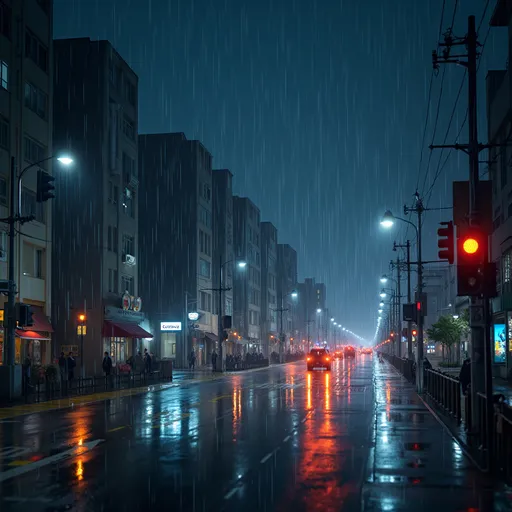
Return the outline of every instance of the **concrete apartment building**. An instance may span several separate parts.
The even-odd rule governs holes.
[[[261,314],[261,258],[260,211],[250,199],[243,197],[233,196],[234,225],[234,248],[236,260],[244,260],[247,264],[244,271],[237,271],[234,275],[234,324],[238,329],[239,344],[244,346],[235,347],[236,351],[242,352],[255,349],[261,350],[262,343],[260,322]]]
[[[208,364],[217,341],[217,312],[218,293],[212,290],[212,269],[217,263],[213,260],[212,177],[212,156],[198,140],[188,140],[183,133],[139,135],[140,193],[139,197],[140,249],[140,288],[147,312],[150,330],[155,336],[154,351],[162,358],[173,359],[180,368],[188,364],[188,356],[193,348],[196,355],[196,366]],[[190,321],[187,313],[199,313],[199,318]]]
[[[504,330],[506,334],[503,357],[493,357],[495,374],[504,377],[509,377],[512,366],[512,353],[509,349],[512,337],[512,175],[510,171],[512,152],[510,146],[512,138],[512,106],[511,102],[512,84],[512,76],[507,64],[507,69],[489,71],[486,79],[487,99],[488,144],[508,144],[508,146],[494,147],[489,150],[489,174],[492,181],[493,231],[491,242],[491,259],[497,262],[500,273],[499,296],[492,301],[493,323],[496,329]],[[512,56],[512,4],[505,0],[498,0],[490,21],[491,27],[508,27],[508,64]]]
[[[261,333],[262,351],[265,357],[269,356],[278,341],[281,328],[280,324],[281,314],[283,319],[283,332],[285,332],[285,311],[279,311],[286,307],[284,301],[278,300],[277,291],[278,266],[277,263],[277,228],[270,222],[261,222],[260,227],[261,241],[260,239],[261,251]]]
[[[222,309],[219,313],[218,299],[214,300],[216,314],[233,317],[233,274],[238,271],[235,260],[233,240],[233,216],[232,173],[226,169],[213,170],[212,180],[213,192],[213,263],[212,272],[214,288],[224,288],[222,295]],[[225,346],[227,355],[232,353],[233,343],[237,337],[233,334],[238,331],[236,325],[232,324],[232,329],[226,329],[227,338]]]
[[[298,337],[298,329],[297,314],[300,301],[299,292],[297,286],[297,253],[289,244],[277,244],[277,293],[278,303],[283,302],[284,307],[287,311],[283,311],[283,331],[286,337],[285,348],[293,348],[300,345],[300,341]],[[294,291],[298,291],[296,299],[290,294]]]
[[[52,166],[52,95],[53,79],[51,70],[53,65],[52,42],[52,2],[40,0],[1,0],[0,5],[0,217],[8,217],[11,159],[14,163],[17,176],[31,165],[44,159],[48,160],[27,170],[23,177],[21,189],[21,216],[35,215],[35,220],[23,225],[15,239],[15,251],[13,255],[8,254],[7,224],[0,227],[0,279],[7,279],[8,258],[14,258],[15,278],[18,292],[16,300],[32,305],[34,309],[34,325],[29,329],[16,329],[15,359],[18,364],[28,355],[32,358],[33,364],[46,364],[52,360],[52,327],[48,318],[51,308],[52,224],[51,203],[36,203],[37,169],[43,169],[52,174],[57,165]],[[0,328],[0,365],[4,357],[4,330]],[[7,298],[2,295],[0,307]]]
[[[69,148],[76,161],[74,171],[58,176],[54,205],[52,304],[52,316],[58,351],[69,349],[78,354],[77,365],[84,361],[86,374],[101,374],[101,364],[104,351],[110,352],[114,364],[122,363],[137,350],[147,346],[152,350],[144,312],[145,297],[139,295],[138,186],[137,153],[138,77],[108,41],[92,41],[87,38],[55,40],[54,105],[54,144]],[[81,340],[77,333],[78,316],[81,312],[87,316],[87,331],[84,337],[84,354],[79,353]]]

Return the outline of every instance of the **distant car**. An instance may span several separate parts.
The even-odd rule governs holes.
[[[370,348],[367,347],[362,349],[361,353],[367,355],[371,355],[373,352],[371,348]]]
[[[342,359],[343,357],[343,351],[339,350],[338,350],[334,352],[334,359]]]
[[[316,369],[323,369],[327,371],[331,371],[331,357],[329,352],[325,349],[312,349],[306,359],[307,363],[307,370],[312,371]]]
[[[347,358],[355,358],[356,356],[356,352],[354,348],[355,347],[348,346],[344,348],[344,357]]]

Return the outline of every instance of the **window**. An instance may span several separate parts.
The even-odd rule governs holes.
[[[109,79],[114,89],[117,85],[116,78],[117,80],[116,66],[113,60],[111,59],[109,63]]]
[[[259,245],[260,241],[259,243],[259,234],[255,232],[254,235],[254,243],[255,245]]]
[[[130,295],[134,295],[134,278],[131,276],[126,275],[122,275],[121,277],[121,281],[122,291],[127,291]]]
[[[31,110],[43,119],[47,119],[48,97],[46,93],[27,81],[25,84],[24,97],[25,95],[24,103],[25,101],[25,106]]]
[[[3,177],[0,176],[0,205],[5,206],[7,206],[7,199],[8,195],[7,184],[7,180]]]
[[[47,157],[47,148],[38,142],[31,138],[25,135],[24,140],[24,157],[27,161],[32,163],[39,162]],[[41,162],[41,167],[46,168],[45,166],[46,162]]]
[[[0,87],[5,90],[9,89],[8,77],[9,73],[8,68],[8,64],[4,61],[0,61]]]
[[[200,206],[200,212],[199,214],[200,222],[206,226],[206,227],[211,228],[212,226],[212,218],[211,213],[208,209],[201,205]]]
[[[209,256],[211,256],[211,236],[201,230],[199,230],[199,238],[200,252]]]
[[[135,161],[127,155],[127,154],[123,152],[122,157],[122,162],[123,184],[129,185],[132,179],[135,175]]]
[[[123,235],[123,255],[128,255],[126,254],[135,255],[134,244],[134,237],[129,235],[124,234],[126,235]]]
[[[200,189],[200,194],[202,198],[208,202],[211,200],[211,190],[209,185],[205,183],[204,183]]]
[[[502,153],[501,151],[500,160],[500,166],[501,182],[501,186],[502,190],[507,184],[507,177],[508,179],[507,173],[508,169],[507,168],[507,154],[506,149],[504,146]],[[506,144],[506,138],[503,142],[503,144]]]
[[[135,218],[135,192],[132,188],[126,187],[123,194],[123,205],[125,214],[132,218]]]
[[[42,249],[35,249],[34,254],[35,255],[34,262],[34,277],[40,279],[44,279],[44,250]]]
[[[7,120],[1,117],[0,118],[0,147],[1,147],[8,150],[10,149],[10,141],[9,124]]]
[[[113,293],[118,293],[117,286],[118,288],[118,273],[116,269],[108,269],[108,292]]]
[[[125,97],[128,101],[130,104],[134,106],[136,102],[136,98],[135,87],[127,78],[124,83],[124,91]]]
[[[207,261],[202,258],[200,258],[199,263],[199,273],[202,277],[209,278],[211,277],[211,266],[210,262]]]
[[[249,324],[252,325],[259,325],[259,312],[251,310],[249,312]]]
[[[108,202],[114,205],[118,203],[117,202],[119,194],[118,186],[116,185],[111,181],[109,181],[108,190]]]
[[[205,292],[201,291],[200,296],[199,309],[203,311],[210,312],[211,312],[212,308],[212,299],[211,295]]]
[[[44,203],[40,203],[36,201],[36,193],[33,191],[23,186],[22,193],[22,216],[27,216],[34,215],[36,221],[45,224],[45,216]]]
[[[226,298],[225,305],[225,309],[224,311],[225,315],[232,316],[233,312],[232,303],[232,299],[228,298]]]
[[[112,252],[117,253],[118,249],[118,231],[117,227],[113,226],[108,226],[107,237],[107,249]]]
[[[253,305],[258,306],[260,305],[260,293],[259,291],[255,289],[250,289],[249,303]]]
[[[7,261],[8,240],[8,236],[6,231],[0,231],[0,261],[5,262]]]
[[[255,263],[258,265],[260,265],[260,254],[257,250],[255,253]]]
[[[135,129],[134,122],[131,120],[126,116],[124,116],[123,119],[122,130],[125,136],[130,140],[134,141],[135,139]]]
[[[249,225],[248,227],[248,241],[252,243],[253,242],[252,229]]]
[[[0,0],[0,31],[7,39],[11,40],[11,8],[4,3],[4,2]]]
[[[34,62],[41,69],[46,72],[48,68],[48,49],[31,31],[27,30],[25,36],[25,56]]]

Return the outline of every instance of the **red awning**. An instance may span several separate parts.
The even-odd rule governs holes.
[[[143,329],[138,325],[134,323],[124,322],[117,322],[105,321],[103,326],[102,335],[105,337],[118,337],[141,338],[153,338],[153,335]]]
[[[30,331],[43,332],[54,332],[52,327],[47,316],[45,315],[43,310],[39,307],[32,306],[33,316],[33,324],[30,328]]]
[[[23,339],[40,340],[49,340],[50,338],[42,336],[37,332],[31,330],[24,331],[26,330],[23,330],[19,329],[15,331],[15,336]]]

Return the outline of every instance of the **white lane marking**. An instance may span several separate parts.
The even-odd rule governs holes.
[[[283,441],[285,443],[289,441],[290,437],[289,435],[285,437]]]
[[[238,488],[236,487],[235,487],[224,496],[224,499],[227,500],[228,500],[237,492]]]
[[[305,423],[307,420],[308,419],[307,416],[302,420],[301,419],[301,423]]]
[[[5,481],[11,479],[53,463],[59,462],[63,460],[68,459],[81,454],[92,449],[105,440],[100,439],[98,440],[90,441],[74,447],[58,454],[54,455],[26,465],[17,467],[0,473],[0,483]]]
[[[274,452],[271,452],[269,453],[261,459],[260,463],[263,464],[272,457],[273,453]]]

